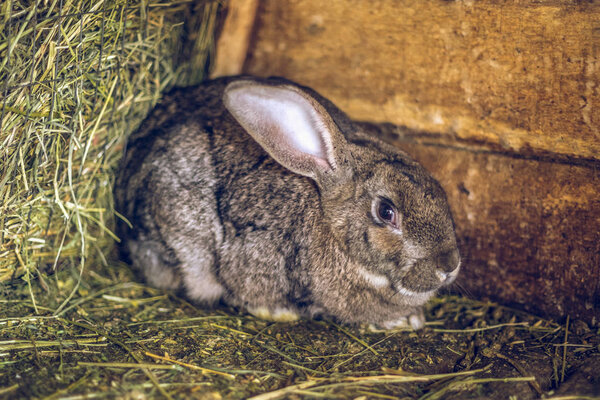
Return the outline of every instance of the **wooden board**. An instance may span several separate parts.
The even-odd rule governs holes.
[[[356,119],[405,125],[411,128],[498,144],[518,152],[535,151],[598,159],[600,153],[600,2],[546,1],[452,1],[430,0],[327,1],[311,0],[293,1],[263,0],[259,9],[254,38],[244,72],[262,76],[281,75],[310,86],[323,93]]]
[[[251,32],[254,25],[255,17],[258,4],[258,0],[230,0],[225,3],[225,11],[226,15],[224,23],[218,39],[216,57],[210,73],[210,78],[240,74],[247,55]]]

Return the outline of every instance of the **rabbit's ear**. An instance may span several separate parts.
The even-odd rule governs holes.
[[[232,82],[225,88],[224,103],[229,111],[246,131],[277,161],[289,170],[314,179],[320,184],[330,180],[338,181],[347,171],[345,167],[343,172],[339,164],[348,165],[342,152],[348,146],[337,126],[323,106],[305,92],[291,85],[269,85],[249,80]]]

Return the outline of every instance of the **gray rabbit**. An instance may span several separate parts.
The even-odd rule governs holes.
[[[444,191],[425,169],[399,150],[362,132],[332,103],[310,89],[279,78],[232,77],[205,82],[199,86],[171,91],[130,138],[115,189],[116,207],[132,225],[119,224],[124,252],[149,283],[159,288],[182,289],[189,298],[206,305],[220,300],[241,307],[261,318],[285,320],[322,315],[347,323],[368,323],[384,329],[410,325],[417,330],[425,324],[421,306],[442,286],[455,280],[460,263],[452,218]]]

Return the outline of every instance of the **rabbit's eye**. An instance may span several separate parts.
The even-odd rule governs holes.
[[[398,214],[396,208],[387,200],[383,199],[379,199],[377,204],[375,208],[377,216],[380,221],[388,224],[394,227],[398,227]]]

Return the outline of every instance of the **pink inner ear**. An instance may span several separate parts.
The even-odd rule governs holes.
[[[254,82],[234,82],[226,88],[224,102],[229,111],[257,142],[284,167],[301,174],[314,177],[324,172],[330,171],[334,166],[334,159],[329,160],[327,142],[331,148],[331,134],[325,122],[326,115],[322,115],[325,111],[315,102],[293,89],[285,86],[275,86],[261,85]]]
[[[315,156],[321,158],[326,158],[324,149],[324,145],[318,125],[318,121],[309,109],[298,107],[298,104],[282,96],[282,98],[258,98],[254,105],[260,105],[261,110],[265,110],[258,116],[265,119],[263,122],[265,126],[273,126],[277,128],[273,131],[280,137],[274,139],[281,142],[290,147],[291,150]],[[302,101],[307,103],[303,98]]]

